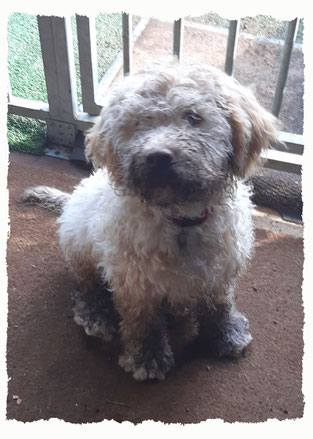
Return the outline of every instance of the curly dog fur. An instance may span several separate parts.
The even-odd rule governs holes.
[[[77,279],[80,293],[76,299],[75,320],[84,326],[87,333],[100,336],[107,341],[117,332],[124,347],[118,363],[138,380],[162,379],[175,363],[168,335],[167,314],[185,314],[187,309],[197,324],[198,335],[218,356],[238,356],[252,340],[247,318],[235,309],[234,290],[237,278],[243,272],[252,253],[254,238],[249,189],[243,180],[253,169],[261,153],[276,136],[276,119],[259,105],[252,93],[232,78],[215,69],[199,65],[181,66],[173,63],[167,65],[157,64],[124,79],[106,100],[98,121],[86,136],[86,157],[94,163],[95,172],[79,184],[71,195],[58,192],[51,188],[42,187],[27,189],[23,199],[58,207],[62,213],[58,219],[60,244],[66,259]]]

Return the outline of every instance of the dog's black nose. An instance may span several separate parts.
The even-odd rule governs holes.
[[[160,170],[166,170],[170,167],[173,162],[174,158],[173,154],[169,150],[165,149],[158,149],[149,152],[146,158],[146,161],[148,165],[151,169]]]

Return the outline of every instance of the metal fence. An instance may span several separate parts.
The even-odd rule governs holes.
[[[37,16],[38,25],[48,98],[48,103],[28,100],[12,96],[10,89],[8,95],[8,112],[15,114],[46,121],[48,138],[52,143],[73,147],[75,143],[77,132],[83,131],[91,126],[95,121],[100,112],[101,107],[97,101],[97,95],[99,84],[97,69],[96,39],[94,19],[84,16],[76,15],[82,95],[82,106],[78,105],[76,86],[73,45],[70,18],[63,17]],[[267,154],[268,160],[266,166],[275,169],[297,173],[301,172],[303,148],[303,136],[291,133],[280,132],[280,140],[286,144],[286,149],[274,144]],[[132,17],[124,12],[122,16],[123,38],[123,54],[117,58],[105,76],[105,81],[110,82],[122,65],[124,74],[132,73],[132,60],[133,44],[141,28],[146,24],[146,20],[140,21],[133,33],[132,28]],[[283,48],[279,72],[273,100],[272,112],[278,117],[280,112],[293,47],[297,32],[299,20],[289,21],[285,42]],[[225,60],[225,72],[231,76],[234,70],[236,50],[239,31],[239,20],[232,20],[229,25],[227,45]],[[183,46],[183,39],[184,23],[182,18],[173,23],[173,54],[181,58]]]

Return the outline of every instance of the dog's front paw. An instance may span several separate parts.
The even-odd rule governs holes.
[[[216,344],[215,348],[219,357],[238,357],[250,343],[252,339],[251,334],[249,330],[249,323],[247,318],[242,314],[236,311],[236,312],[230,315],[229,318],[222,321],[219,327],[218,335],[216,339]]]
[[[168,372],[174,365],[174,356],[169,346],[165,350],[153,353],[146,351],[135,354],[125,353],[119,357],[119,365],[127,372],[131,372],[134,378],[139,381],[152,380],[156,379],[159,380],[163,380]]]

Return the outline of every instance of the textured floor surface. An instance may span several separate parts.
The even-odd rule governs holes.
[[[44,157],[31,157],[11,153],[9,170],[10,216],[11,230],[7,253],[9,293],[7,364],[9,380],[7,403],[7,418],[23,421],[56,418],[75,423],[84,423],[113,419],[120,422],[127,420],[136,423],[151,419],[168,423],[197,423],[206,419],[220,418],[226,421],[260,422],[270,418],[285,419],[302,417],[304,405],[302,392],[303,318],[301,287],[302,281],[303,239],[280,233],[258,229],[256,253],[247,273],[237,287],[237,307],[249,318],[253,341],[243,358],[233,361],[218,361],[198,352],[178,349],[176,366],[164,382],[137,383],[117,365],[117,348],[85,335],[80,327],[73,322],[70,295],[73,285],[71,275],[65,267],[57,242],[55,217],[52,213],[20,203],[20,196],[24,188],[33,185],[44,184],[70,190],[87,172],[65,161]]]

